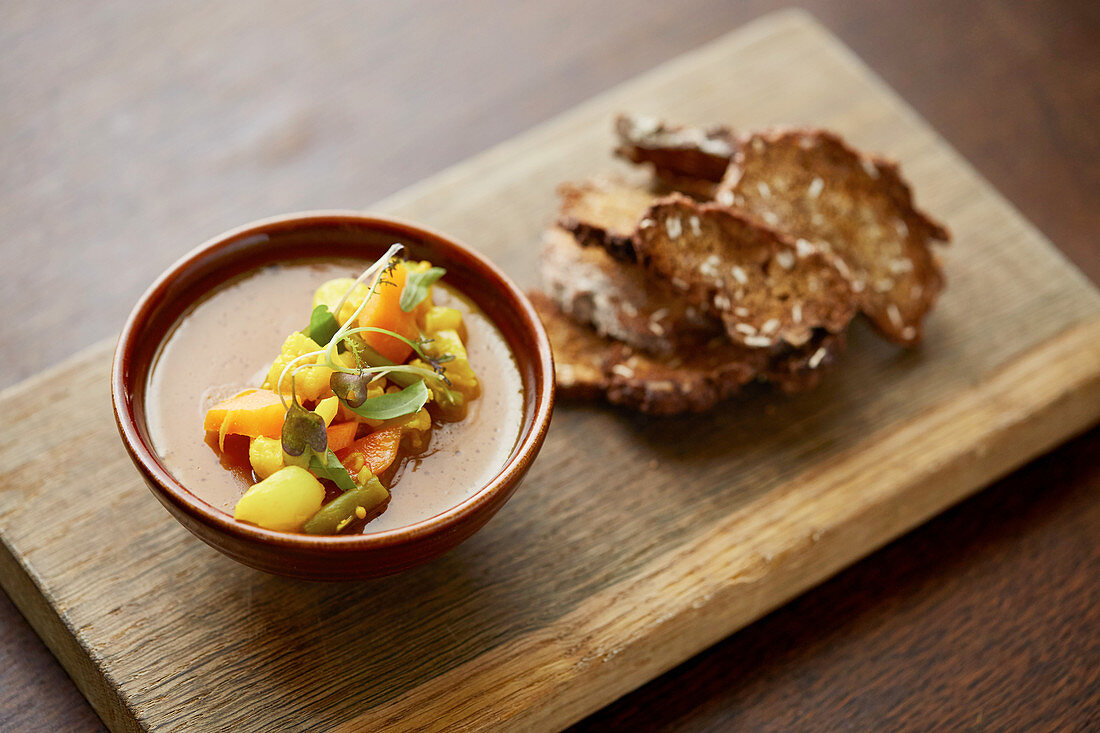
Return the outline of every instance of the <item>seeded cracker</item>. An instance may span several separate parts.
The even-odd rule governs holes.
[[[720,339],[708,344],[702,343],[669,357],[652,357],[637,352],[621,342],[601,337],[593,330],[568,318],[543,293],[533,292],[529,296],[547,329],[555,359],[557,387],[560,396],[567,399],[594,399],[601,396],[610,402],[651,414],[664,415],[704,411],[738,392],[743,385],[756,378],[775,383],[786,392],[795,392],[812,387],[843,345],[843,337],[818,333],[806,347],[799,349],[786,348],[773,353],[758,349],[746,349]]]
[[[792,235],[837,253],[847,267],[861,309],[886,338],[905,345],[919,343],[923,318],[944,286],[944,278],[931,249],[931,242],[949,240],[946,229],[914,208],[911,193],[894,163],[858,154],[832,133],[816,130],[781,130],[751,135],[741,144],[715,198],[719,201],[738,207]]]
[[[856,311],[849,283],[831,255],[804,243],[800,244],[729,209],[713,204],[699,204],[675,193],[659,201],[644,216],[654,224],[638,230],[635,240],[636,255],[646,268],[666,278],[683,293],[686,302],[709,306],[722,320],[730,339],[750,348],[770,348],[784,342],[798,347],[807,343],[817,327],[837,334],[848,325]]]

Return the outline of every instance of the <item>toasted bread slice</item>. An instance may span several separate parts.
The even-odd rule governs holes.
[[[722,126],[700,127],[670,125],[651,117],[620,115],[615,124],[619,144],[615,151],[617,155],[634,163],[651,163],[656,174],[678,188],[676,181],[689,182],[694,189],[704,182],[719,183],[737,147],[736,137],[731,129]]]
[[[713,346],[695,349],[683,356],[658,357],[645,355],[620,342],[600,336],[596,331],[569,318],[546,296],[540,293],[531,293],[530,298],[546,327],[554,354],[557,385],[560,395],[567,398],[592,399],[601,395],[612,403],[659,415],[704,411],[737,392],[741,386],[755,378],[767,366],[767,355],[762,352],[742,348],[720,339]]]
[[[789,394],[814,387],[844,345],[844,336],[820,332],[804,347],[797,349],[787,347],[772,351],[743,348],[718,337],[691,347],[682,346],[678,354],[662,357],[647,356],[618,341],[602,337],[592,329],[569,318],[543,293],[535,292],[528,294],[547,330],[554,355],[558,394],[563,398],[587,400],[603,398],[610,402],[651,414],[665,415],[704,411],[738,392],[744,384],[757,378],[776,384]]]
[[[681,339],[704,340],[722,333],[722,324],[703,308],[690,305],[669,286],[666,279],[654,277],[636,263],[617,262],[601,247],[581,247],[572,234],[559,227],[553,227],[544,232],[540,266],[545,291],[564,313],[576,321],[592,325],[601,335],[620,340],[641,350],[660,355],[670,354]]]
[[[832,250],[844,261],[860,306],[880,332],[890,340],[907,345],[920,341],[922,321],[945,282],[930,246],[933,241],[948,241],[948,230],[914,208],[910,189],[900,176],[896,164],[856,153],[834,134],[818,130],[779,130],[750,135],[738,148],[715,197],[718,203],[741,208],[760,220],[795,237]]]
[[[850,285],[832,255],[804,242],[799,243],[730,209],[713,204],[701,204],[675,193],[652,205],[641,222],[634,241],[636,258],[648,269],[670,281],[690,303],[710,306],[722,321],[731,340],[750,348],[771,348],[783,342],[799,347],[807,343],[817,327],[836,334],[846,327],[857,311]]]
[[[558,224],[573,235],[582,246],[601,246],[617,259],[629,262],[634,260],[633,237],[638,224],[645,212],[659,198],[653,193],[621,180],[607,177],[589,179],[579,183],[565,183],[557,188],[561,203]]]

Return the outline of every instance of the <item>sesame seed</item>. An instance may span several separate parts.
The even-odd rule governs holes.
[[[752,325],[744,323],[739,323],[735,325],[735,330],[741,333],[748,335],[755,335],[757,332],[755,328]]]
[[[771,339],[765,336],[745,336],[743,343],[747,346],[758,348],[763,347],[770,347],[773,343]]]
[[[655,382],[651,382],[647,384],[647,389],[653,391],[671,391],[674,389],[674,385],[668,381],[657,381]]]
[[[799,147],[804,150],[808,150],[814,147],[815,142],[812,136],[808,135],[802,135],[799,140]]]
[[[827,354],[827,349],[824,347],[820,347],[810,358],[808,361],[808,365],[810,369],[816,369],[821,363]]]
[[[904,237],[908,237],[908,227],[905,221],[899,219],[895,221],[895,228],[899,236]]]
[[[796,239],[796,251],[799,257],[805,257],[815,253],[816,249],[808,240],[802,238]]]
[[[621,310],[629,317],[635,317],[638,312],[636,307],[632,304],[628,302],[623,301],[620,305]]]
[[[734,312],[737,316],[742,317],[747,317],[750,312],[747,308],[739,306],[734,308]]]
[[[733,192],[727,189],[723,189],[717,193],[716,198],[717,203],[724,206],[731,206],[734,202],[734,197]]]
[[[682,225],[679,217],[670,217],[665,220],[665,226],[668,236],[672,239],[678,238],[682,232]]]
[[[753,139],[751,144],[754,151],[759,154],[763,153],[765,149],[765,145],[762,139],[757,137]]]
[[[727,310],[731,306],[731,302],[727,296],[723,294],[719,294],[714,297],[714,304],[721,310]]]
[[[900,258],[891,261],[888,266],[890,271],[895,274],[900,274],[909,272],[913,270],[913,264],[911,260]]]
[[[875,292],[882,293],[886,293],[893,289],[895,284],[893,280],[889,278],[879,278],[873,285]]]
[[[841,274],[845,279],[851,280],[851,273],[846,264],[843,260],[839,258],[835,258],[833,263],[836,268]]]
[[[780,325],[780,321],[775,318],[771,318],[761,326],[761,332],[769,335],[777,331]]]
[[[794,266],[795,260],[794,254],[788,250],[782,250],[776,253],[776,262],[784,269],[789,270]]]
[[[679,278],[672,278],[671,282],[675,288],[682,291],[686,291],[688,288],[688,284],[683,280]]]
[[[758,190],[761,196],[765,198],[770,197],[771,193],[770,189],[767,183],[763,181],[759,181],[757,185]]]
[[[890,303],[887,307],[887,314],[892,324],[899,329],[902,327],[902,318],[899,310],[896,304]]]
[[[807,190],[807,195],[811,198],[817,198],[823,190],[824,186],[824,182],[823,179],[819,177],[815,177],[812,181]]]
[[[733,266],[731,269],[731,273],[738,282],[745,285],[748,281],[747,275],[741,267],[737,266]]]
[[[662,308],[653,312],[650,317],[650,321],[657,321],[661,320],[666,317],[670,314],[670,310],[667,308]]]
[[[865,281],[861,279],[857,279],[852,282],[852,290],[856,293],[860,293],[864,291],[866,286]]]
[[[696,236],[700,236],[702,232],[701,231],[700,221],[698,216],[692,215],[689,219],[689,223],[693,234]]]
[[[869,177],[876,179],[879,177],[879,170],[873,161],[863,158],[861,161],[862,166]]]
[[[639,224],[639,229],[644,229],[649,228],[655,225],[655,221],[649,218],[643,218]]]
[[[792,307],[792,318],[795,323],[802,323],[802,307],[801,303],[795,303]]]
[[[916,331],[914,327],[910,326],[905,326],[901,331],[901,335],[903,339],[910,340],[914,339],[916,335]]]
[[[630,368],[623,364],[616,364],[612,366],[610,371],[614,374],[622,377],[628,379],[632,378],[634,375],[634,371]]]
[[[569,364],[559,363],[555,365],[556,380],[560,385],[567,386],[572,386],[575,382],[575,373],[574,368]]]
[[[778,217],[774,212],[768,211],[763,213],[763,217],[768,224],[772,226],[776,226],[779,221]]]
[[[665,328],[660,322],[650,321],[647,327],[649,331],[655,335],[659,336],[663,336],[665,333]]]

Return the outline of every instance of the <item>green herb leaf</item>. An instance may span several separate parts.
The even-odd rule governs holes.
[[[307,410],[295,401],[287,411],[283,425],[281,438],[284,463],[305,468],[314,454],[324,455],[327,448],[327,430],[324,420],[320,415]]]
[[[400,298],[400,307],[402,311],[409,312],[425,299],[431,286],[446,274],[446,269],[439,267],[432,267],[424,271],[410,271],[407,276],[405,285]]]
[[[362,404],[356,407],[348,406],[355,412],[364,418],[376,420],[386,420],[417,412],[425,405],[432,393],[422,379],[398,392],[383,395],[365,400]]]
[[[320,455],[314,455],[310,458],[308,469],[318,477],[333,481],[343,492],[351,491],[357,488],[355,481],[330,448],[323,455],[327,462],[322,462]]]
[[[361,370],[354,374],[334,371],[330,378],[330,388],[337,397],[347,406],[353,409],[362,405],[367,400],[368,387],[374,376]]]
[[[311,313],[309,325],[305,334],[322,347],[327,346],[340,327],[336,318],[326,305],[322,304],[315,307]]]

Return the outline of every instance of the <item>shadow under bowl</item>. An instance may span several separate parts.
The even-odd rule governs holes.
[[[120,435],[132,459],[154,495],[182,525],[206,543],[241,563],[275,574],[311,580],[351,580],[393,574],[425,562],[455,547],[483,526],[512,495],[541,448],[550,421],[554,397],[553,363],[548,338],[531,304],[510,279],[484,257],[450,237],[407,222],[349,212],[311,212],[266,219],[230,231],[203,244],[170,267],[141,297],[123,328],[113,361],[111,382],[114,411]],[[153,447],[145,413],[145,391],[159,349],[180,317],[199,300],[233,278],[264,265],[329,258],[377,259],[394,242],[403,243],[410,258],[428,260],[447,269],[447,282],[472,300],[499,329],[515,357],[523,388],[523,415],[518,440],[497,475],[466,499],[442,513],[404,527],[355,535],[320,536],[272,531],[238,521],[194,495],[173,476]]]

